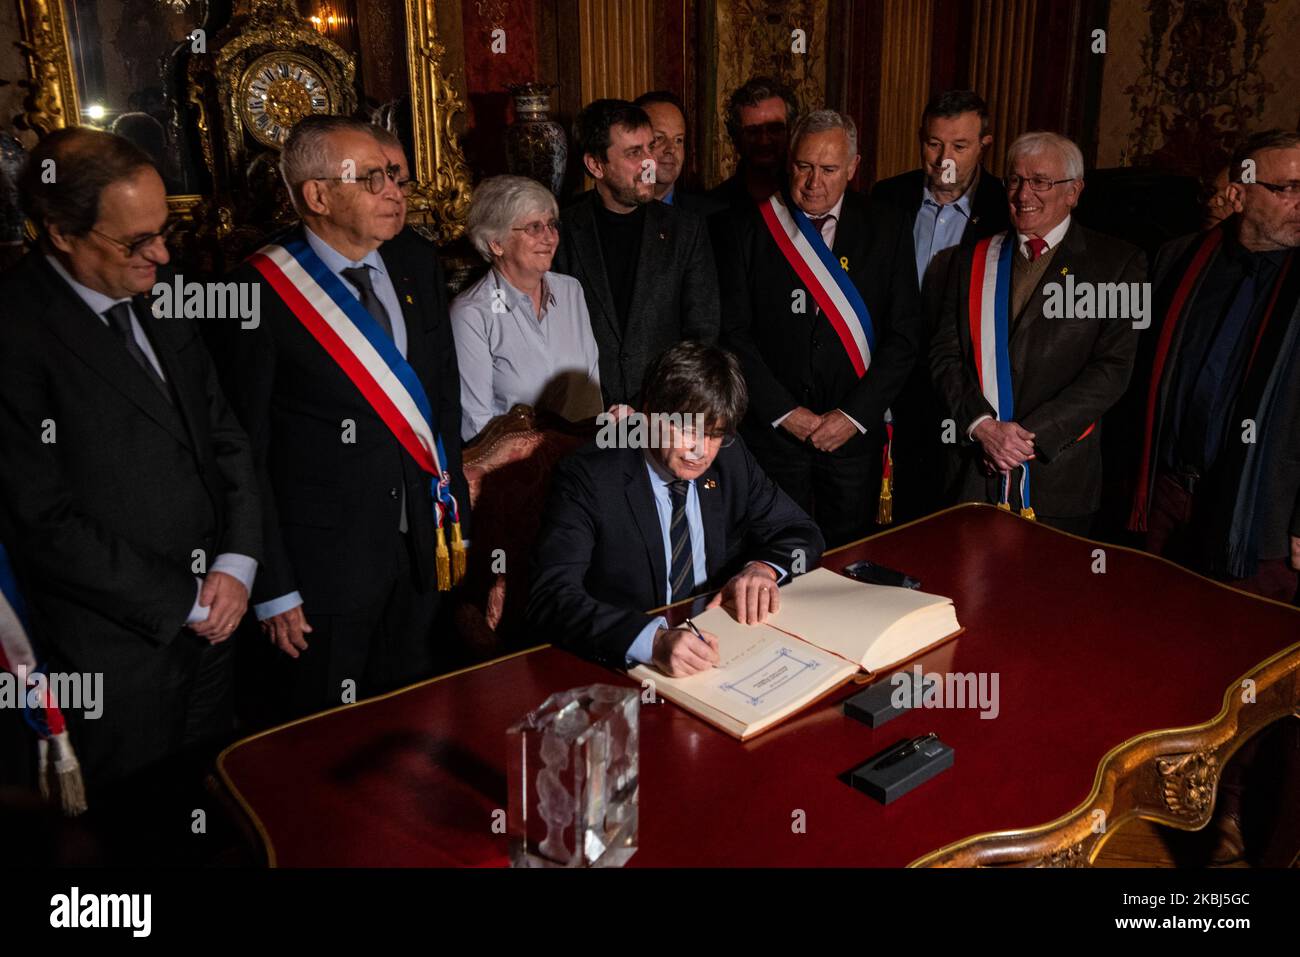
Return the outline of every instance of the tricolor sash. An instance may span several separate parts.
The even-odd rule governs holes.
[[[39,664],[28,637],[29,626],[25,608],[5,547],[0,544],[0,670],[7,671],[19,678],[22,716],[38,737],[39,766],[38,781],[41,796],[47,800],[56,795],[66,815],[76,816],[87,808],[80,766],[72,747],[65,721],[50,690],[50,684],[39,677],[45,675],[45,669]],[[34,704],[30,701],[34,692],[37,698]]]
[[[458,504],[451,490],[443,444],[434,421],[431,405],[418,375],[398,350],[393,339],[301,237],[282,245],[268,244],[248,260],[268,282],[296,318],[346,374],[401,445],[431,478],[436,534],[436,561],[438,590],[447,590],[465,574],[465,550],[460,528]],[[445,526],[451,524],[451,549],[449,554]]]
[[[1013,422],[1015,417],[1010,351],[1010,325],[1012,258],[1015,248],[1008,232],[979,240],[974,247],[968,301],[969,327],[974,360],[983,395],[995,411],[998,422]],[[1017,468],[1021,469],[1020,490],[1021,502],[1020,515],[1033,521],[1036,517],[1031,503],[1029,461],[1023,461]],[[1003,472],[998,507],[1010,511],[1011,472]],[[1094,430],[1096,423],[1091,423],[1074,441],[1081,441]]]
[[[844,267],[837,261],[821,235],[804,212],[792,204],[787,207],[778,194],[774,194],[765,202],[759,204],[760,213],[778,249],[808,290],[836,333],[858,377],[863,377],[868,369],[875,344],[874,326],[868,308]],[[892,414],[886,410],[886,441],[883,454],[882,483],[876,522],[887,525],[892,519]]]

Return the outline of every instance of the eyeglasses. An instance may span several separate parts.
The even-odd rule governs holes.
[[[369,193],[378,195],[383,192],[387,180],[392,180],[398,187],[404,195],[408,196],[417,189],[419,184],[412,179],[400,180],[401,168],[395,164],[382,168],[376,168],[371,170],[363,176],[325,177],[312,177],[312,179],[334,182],[355,183],[364,184]]]
[[[736,433],[728,431],[707,431],[703,433],[703,438],[711,442],[719,442],[721,448],[731,447],[736,440]],[[699,433],[692,427],[673,427],[681,438],[683,445],[694,448],[700,441],[698,437]]]
[[[530,238],[536,239],[540,237],[544,231],[550,231],[558,234],[560,230],[560,223],[555,218],[545,222],[539,221],[531,222],[523,226],[515,227],[511,227],[511,231],[522,231]]]
[[[1006,185],[1008,193],[1014,193],[1018,191],[1022,183],[1027,183],[1032,191],[1038,193],[1043,193],[1048,191],[1056,185],[1073,181],[1074,177],[1056,180],[1041,176],[1029,177],[1021,177],[1015,174],[1009,174],[1006,178]]]
[[[1300,195],[1300,183],[1294,182],[1283,184],[1275,184],[1256,180],[1252,184],[1262,186],[1276,194],[1281,194],[1289,197],[1293,196]]]
[[[123,248],[128,259],[134,257],[161,237],[165,246],[182,224],[178,221],[174,220],[167,223],[161,231],[153,233],[135,240],[127,241],[118,239],[91,227],[90,231]]]

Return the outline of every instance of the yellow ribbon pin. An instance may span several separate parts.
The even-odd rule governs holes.
[[[845,256],[840,258],[839,262],[843,270],[847,272],[849,269],[849,264],[848,257]]]

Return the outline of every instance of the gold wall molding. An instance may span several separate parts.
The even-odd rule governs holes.
[[[921,114],[929,97],[933,19],[933,0],[885,0],[882,4],[881,69],[882,78],[876,152],[876,179],[880,180],[915,168],[919,165],[917,131]]]
[[[994,141],[985,155],[985,167],[998,176],[1003,175],[1006,150],[1012,140],[1027,130],[1030,91],[1033,77],[1033,41],[1037,0],[975,0],[970,41],[971,58],[969,87],[981,95],[988,104]]]
[[[407,62],[411,93],[412,135],[415,144],[414,177],[420,185],[408,202],[408,220],[422,225],[435,241],[448,242],[464,234],[471,198],[471,176],[455,130],[455,116],[465,113],[465,106],[453,81],[442,69],[446,48],[439,38],[435,4],[422,0],[406,0]]]
[[[578,0],[581,95],[584,105],[595,99],[610,97],[631,100],[653,88],[653,0]]]
[[[28,91],[21,125],[42,135],[66,126],[80,124],[80,112],[77,88],[72,66],[65,16],[61,0],[26,0],[19,4],[23,38],[19,44],[28,61],[29,80],[24,84]]]

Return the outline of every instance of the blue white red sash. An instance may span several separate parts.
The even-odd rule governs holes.
[[[265,278],[293,314],[349,378],[406,451],[430,477],[436,527],[438,588],[445,590],[464,573],[464,548],[460,530],[458,505],[451,491],[443,445],[435,424],[429,398],[414,370],[398,350],[393,339],[301,237],[283,245],[269,244],[250,257],[249,263]],[[450,564],[444,526],[451,525],[452,544]]]
[[[980,240],[974,247],[968,305],[970,333],[974,360],[983,394],[994,410],[998,421],[1011,422],[1015,419],[1009,343],[1010,337],[1011,271],[1014,247],[1005,233]],[[1035,517],[1030,502],[1029,471],[1028,462],[1022,462],[1021,514],[1029,519]],[[999,508],[1010,510],[1010,472],[1003,472]]]
[[[869,367],[876,340],[874,326],[868,309],[847,271],[835,258],[822,236],[803,211],[792,205],[787,207],[778,194],[773,194],[768,201],[759,204],[760,212],[771,235],[782,255],[794,270],[834,329],[858,377],[863,377]],[[885,410],[886,441],[882,455],[882,480],[877,515],[877,523],[886,524],[892,521],[893,462],[892,457],[892,412]]]
[[[38,737],[38,785],[43,798],[57,797],[65,813],[73,817],[87,809],[82,776],[64,719],[46,676],[46,669],[39,664],[28,637],[29,627],[26,611],[5,547],[0,543],[0,670],[7,671],[19,679],[23,718]]]
[[[783,256],[791,265],[835,330],[858,376],[865,376],[875,344],[874,327],[866,305],[846,270],[842,268],[805,213],[793,206],[787,207],[775,193],[768,201],[759,205],[764,221]]]

